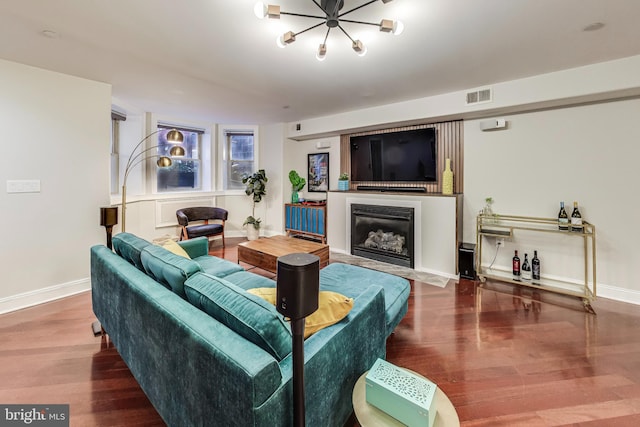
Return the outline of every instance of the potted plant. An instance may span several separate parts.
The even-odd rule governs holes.
[[[266,194],[266,183],[268,180],[264,169],[261,169],[251,175],[243,175],[242,182],[245,186],[245,194],[252,197],[252,215],[247,217],[242,226],[247,226],[247,236],[248,240],[255,240],[259,238],[259,232],[261,224],[261,220],[259,218],[255,218],[255,209],[256,203],[259,203]]]
[[[339,175],[338,184],[338,190],[343,191],[347,191],[349,188],[349,175],[344,172]]]
[[[289,172],[289,179],[292,185],[292,200],[291,198],[292,203],[298,203],[299,199],[298,192],[302,190],[306,184],[306,180],[298,174],[294,169]]]
[[[481,213],[486,216],[488,217],[488,222],[491,223],[497,223],[497,219],[498,215],[493,212],[493,210],[492,206],[494,202],[493,198],[491,197],[486,197],[485,200],[485,205],[482,210]]]

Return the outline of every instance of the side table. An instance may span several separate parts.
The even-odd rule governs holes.
[[[367,371],[358,378],[353,391],[352,399],[355,416],[362,427],[378,427],[395,426],[401,427],[405,425],[394,418],[370,404],[366,402],[366,377]],[[434,423],[434,427],[460,427],[459,419],[456,411],[446,394],[438,387],[435,394],[435,401],[436,415]],[[424,378],[423,376],[407,369],[407,371]]]

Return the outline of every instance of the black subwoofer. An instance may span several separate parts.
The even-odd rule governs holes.
[[[475,261],[475,251],[476,245],[469,243],[462,243],[459,248],[458,257],[458,267],[460,278],[463,278],[472,280],[476,280]]]

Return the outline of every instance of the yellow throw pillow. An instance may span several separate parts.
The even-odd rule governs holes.
[[[176,242],[172,240],[166,240],[162,245],[162,247],[175,254],[184,257],[188,259],[190,259],[190,258],[186,251]]]
[[[354,302],[352,298],[348,298],[336,292],[324,291],[320,291],[319,296],[319,309],[305,319],[305,331],[304,338],[307,338],[314,333],[324,328],[332,325],[338,322],[348,315],[352,308]],[[276,299],[276,288],[256,288],[246,291],[262,298],[268,302],[275,305]]]

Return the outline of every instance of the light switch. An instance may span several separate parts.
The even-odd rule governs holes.
[[[40,180],[8,180],[6,184],[6,189],[7,193],[40,193]]]

